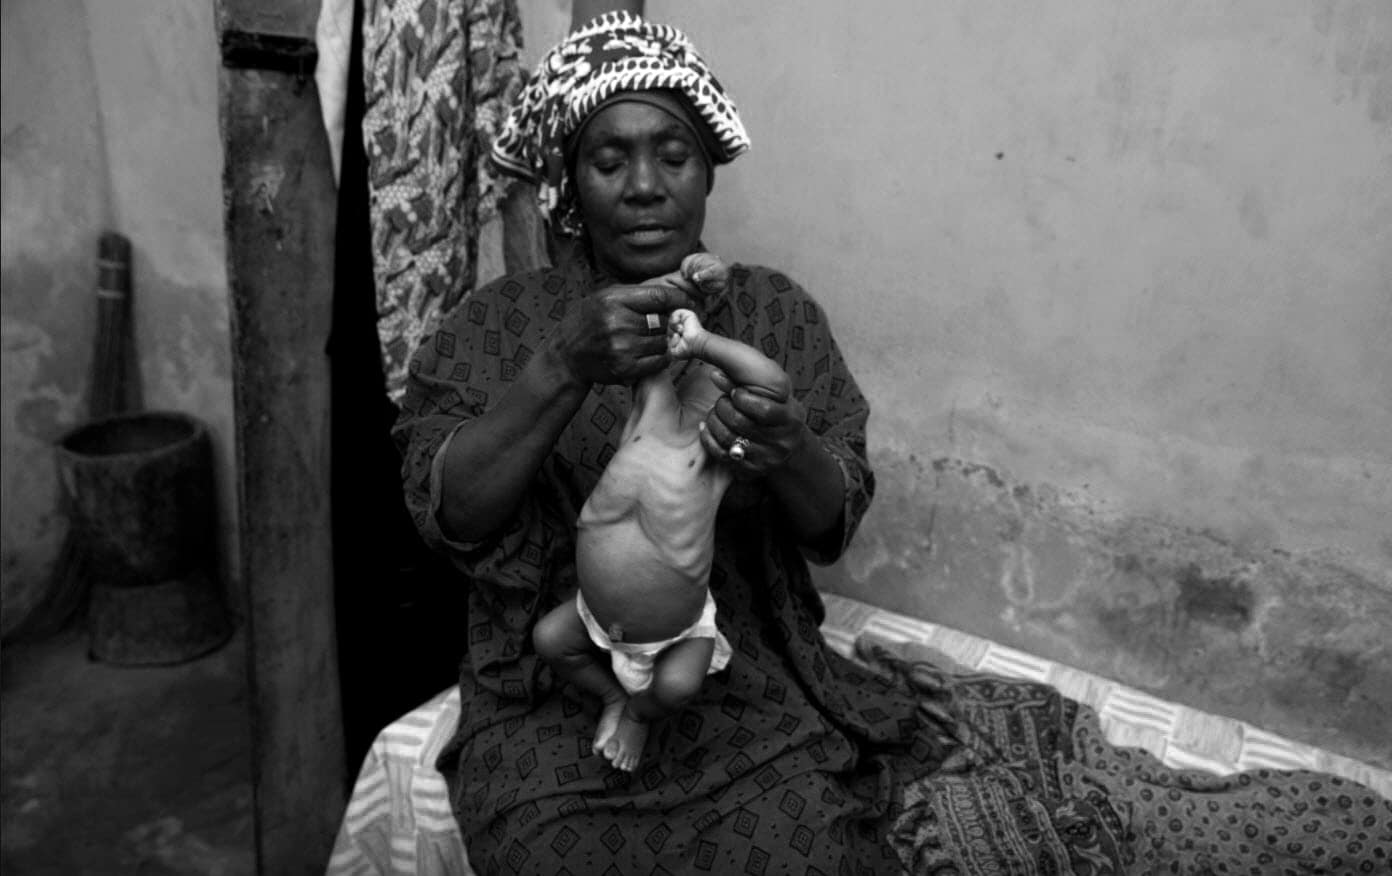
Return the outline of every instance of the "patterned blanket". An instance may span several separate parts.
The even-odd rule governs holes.
[[[1260,769],[1221,776],[1196,770],[1172,769],[1143,749],[1117,746],[1107,740],[1093,708],[1067,698],[1049,685],[942,667],[941,663],[895,654],[873,638],[861,637],[856,644],[861,660],[896,675],[919,694],[921,705],[954,727],[961,745],[940,771],[905,788],[902,809],[890,837],[909,873],[1029,876],[1159,873],[1309,874],[1383,873],[1392,868],[1392,803],[1352,780],[1313,771]]]

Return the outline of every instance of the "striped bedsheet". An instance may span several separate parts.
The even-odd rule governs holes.
[[[1392,773],[1315,747],[1288,740],[1251,725],[1155,698],[1135,689],[956,630],[890,612],[844,597],[826,595],[827,618],[821,630],[833,650],[852,658],[855,641],[862,636],[887,645],[923,645],[964,669],[1045,683],[1096,710],[1108,739],[1114,744],[1144,748],[1172,767],[1224,774],[1257,768],[1312,769],[1357,781],[1392,799]],[[460,706],[457,689],[451,687],[382,729],[365,759],[345,812],[327,870],[329,876],[462,876],[473,876],[460,833],[452,814],[444,779],[432,766],[457,724]]]

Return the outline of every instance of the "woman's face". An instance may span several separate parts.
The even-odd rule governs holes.
[[[576,152],[575,177],[580,210],[598,268],[619,281],[641,282],[678,269],[683,258],[695,250],[703,230],[708,174],[705,157],[692,131],[668,113],[650,104],[626,101],[603,108],[584,128]]]

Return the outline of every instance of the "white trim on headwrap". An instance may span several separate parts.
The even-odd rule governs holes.
[[[684,34],[671,26],[651,23],[626,11],[609,12],[584,25],[547,53],[505,119],[492,149],[493,162],[503,171],[537,183],[540,212],[558,231],[575,236],[581,232],[572,183],[566,170],[564,152],[567,138],[596,106],[620,91],[669,89],[683,94],[714,136],[719,151],[709,157],[715,164],[725,164],[749,148],[750,142],[734,104]]]

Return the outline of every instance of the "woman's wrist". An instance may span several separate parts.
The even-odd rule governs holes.
[[[803,423],[798,441],[783,464],[769,473],[770,486],[778,497],[791,523],[802,539],[808,543],[819,540],[838,525],[843,511],[845,492],[844,477],[839,463],[812,429]]]
[[[802,423],[798,434],[782,464],[774,472],[779,475],[799,479],[808,473],[818,471],[818,457],[827,453],[819,438],[806,423]]]
[[[590,390],[590,382],[580,375],[559,339],[553,339],[542,346],[541,350],[529,363],[524,373],[532,376],[541,387],[552,387],[561,395],[578,392],[582,395]]]

